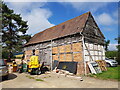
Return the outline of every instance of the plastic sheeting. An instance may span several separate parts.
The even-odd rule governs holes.
[[[59,62],[59,64],[57,68],[58,69],[60,69],[68,71],[71,73],[72,73],[76,74],[77,70],[77,62]]]

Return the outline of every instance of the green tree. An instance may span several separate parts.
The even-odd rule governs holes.
[[[120,44],[119,46],[120,42],[120,37],[114,39],[118,42],[118,45],[116,46],[118,50],[117,59],[117,60],[120,66]]]
[[[105,39],[105,50],[108,51],[108,47],[110,43],[110,40],[108,40],[106,41]]]
[[[6,58],[11,59],[13,57],[13,53],[20,52],[22,51],[22,46],[27,42],[28,42],[31,37],[30,35],[26,34],[26,32],[28,29],[27,21],[22,20],[22,16],[21,18],[20,14],[15,14],[13,10],[9,9],[7,5],[6,4],[2,2],[2,4],[0,6],[0,10],[2,13],[2,24],[1,22],[2,30],[2,48],[3,58]],[[4,57],[4,54],[5,52],[8,53],[7,56]]]
[[[107,58],[111,58],[114,59],[114,57],[117,57],[118,52],[116,51],[109,51],[105,52],[105,54]]]
[[[120,37],[114,39],[118,42],[119,45],[120,43]],[[120,51],[120,45],[115,46],[117,47],[118,51]]]

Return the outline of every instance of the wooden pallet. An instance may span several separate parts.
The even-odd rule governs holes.
[[[103,60],[96,60],[96,61],[101,69],[103,71],[107,71],[106,64],[107,63]]]

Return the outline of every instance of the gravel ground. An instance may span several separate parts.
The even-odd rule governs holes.
[[[80,79],[78,76],[77,78],[75,77],[66,76],[65,78],[65,75],[60,75],[55,73],[51,73],[39,75],[31,75],[24,73],[20,74],[18,73],[14,73],[9,75],[9,80],[5,80],[0,83],[1,86],[2,84],[2,88],[118,88],[118,82],[116,81],[102,80],[89,77],[83,77],[83,81],[80,81]]]

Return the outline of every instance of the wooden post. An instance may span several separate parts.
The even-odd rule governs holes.
[[[71,39],[71,49],[72,54],[71,52],[72,56],[72,62],[74,60],[73,55],[73,48],[72,50],[73,46],[73,42],[72,41],[73,41],[71,36],[70,35]]]
[[[57,44],[58,54],[58,61],[60,61],[60,51],[58,47],[59,46],[57,42]]]
[[[85,75],[87,75],[86,65],[85,56],[85,47],[84,36],[80,33],[82,35],[82,39],[83,51],[83,59],[84,65]]]
[[[64,58],[66,61],[66,46],[64,46]]]

